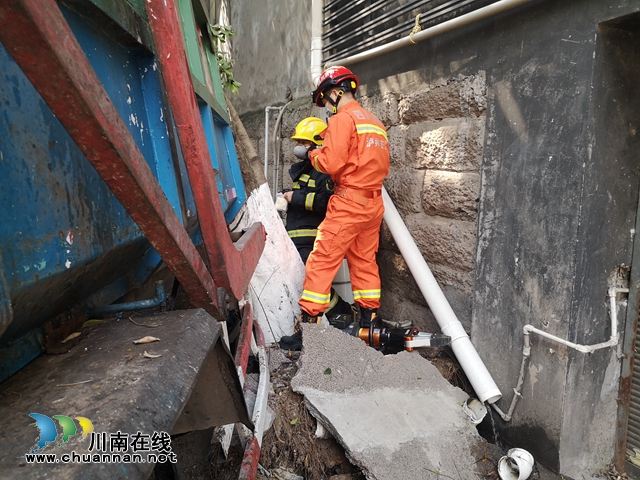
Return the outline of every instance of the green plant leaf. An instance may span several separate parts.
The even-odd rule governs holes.
[[[332,371],[331,368],[327,368],[323,373],[329,375],[333,372]]]
[[[297,424],[298,420],[298,418],[296,418],[292,420],[291,419],[290,423],[292,426]]]

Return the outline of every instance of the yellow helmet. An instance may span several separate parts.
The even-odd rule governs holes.
[[[309,117],[304,119],[296,126],[294,134],[290,139],[299,141],[304,140],[310,141],[317,145],[322,145],[323,141],[319,134],[324,131],[327,127],[326,123],[317,117]]]

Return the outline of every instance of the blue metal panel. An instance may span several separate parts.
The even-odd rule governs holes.
[[[152,57],[139,57],[138,62],[144,100],[153,156],[144,158],[152,158],[155,165],[155,172],[159,183],[176,212],[184,223],[184,220],[180,206],[180,201],[175,169],[166,120],[167,116],[163,106],[163,98],[161,93],[156,60]]]
[[[232,221],[246,200],[246,195],[231,128],[224,120],[220,119],[204,101],[199,100],[199,109],[213,167],[216,171],[216,183],[219,191],[221,204],[228,224]]]
[[[13,320],[4,333],[0,328],[0,345],[24,335],[58,313],[111,284],[98,298],[111,302],[143,281],[160,262],[159,257],[29,82],[4,48],[0,44],[0,162],[5,173],[0,180],[0,256],[4,261],[4,281],[0,290],[0,305],[13,306]],[[85,23],[80,16],[60,7],[91,63],[177,214],[185,221],[176,176],[185,166],[174,167],[166,114],[155,60],[150,54],[125,48]],[[195,205],[186,177],[179,179],[183,186],[185,208],[195,212]]]
[[[231,126],[225,123],[221,123],[220,128],[227,154],[229,172],[229,183],[225,188],[230,189],[235,187],[235,199],[230,199],[228,208],[225,214],[226,221],[229,223],[233,220],[247,199],[246,192],[244,186],[243,179],[235,146]]]
[[[226,212],[227,204],[224,194],[223,187],[223,181],[220,177],[225,175],[221,169],[221,164],[223,169],[227,159],[221,159],[218,154],[218,147],[217,143],[218,139],[215,133],[215,123],[213,119],[211,108],[206,103],[199,99],[199,110],[201,118],[213,169],[215,170],[216,185],[218,189],[222,209]]]
[[[46,320],[90,297],[96,302],[109,303],[144,281],[161,260],[105,184],[4,48],[0,44],[0,164],[3,168],[0,184],[0,338],[0,378],[6,377],[41,352],[39,329]],[[177,144],[175,129],[167,115],[155,60],[149,52],[120,45],[61,4],[60,8],[121,117],[124,121],[175,211],[187,226],[197,213],[180,148],[171,145],[172,137]],[[246,198],[230,126],[202,102],[201,113],[221,201],[227,223],[234,218]],[[202,241],[196,228],[190,228],[196,244]]]
[[[4,171],[0,183],[0,208],[3,217],[0,223],[0,251],[4,262],[7,285],[13,296],[20,290],[85,262],[95,259],[108,248],[130,241],[140,236],[138,229],[37,93],[5,50],[0,46],[0,158]]]

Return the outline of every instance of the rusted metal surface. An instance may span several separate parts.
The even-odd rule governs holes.
[[[255,479],[260,455],[260,446],[255,436],[251,441],[247,442],[238,478],[240,480],[251,480]]]
[[[84,54],[54,0],[7,0],[0,3],[0,40],[93,166],[182,284],[192,304],[206,309],[211,315],[219,317],[218,298],[214,281],[135,143]]]
[[[638,324],[638,320],[640,317],[640,288],[636,289],[637,301],[635,312],[635,319],[632,330],[625,328],[625,346],[623,354],[621,374],[618,401],[618,411],[616,428],[617,432],[614,459],[614,466],[620,472],[625,472],[627,463],[626,458],[628,425],[631,403],[634,362]],[[627,341],[627,337],[630,337],[630,342]],[[627,348],[627,344],[631,345]]]
[[[249,282],[264,248],[266,234],[263,226],[257,222],[245,234],[236,247],[231,241],[220,203],[218,191],[189,70],[182,32],[179,21],[175,0],[147,0],[145,3],[159,63],[171,109],[176,125],[183,155],[185,161],[199,216],[202,235],[213,277],[216,283],[225,289],[230,296],[239,300],[246,291]]]
[[[243,380],[246,375],[246,371],[251,350],[251,342],[253,327],[253,317],[251,305],[248,303],[243,306],[241,328],[238,340],[238,344],[235,356],[235,363],[238,374]]]

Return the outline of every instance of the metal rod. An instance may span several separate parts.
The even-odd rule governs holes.
[[[144,300],[124,303],[115,304],[99,307],[86,312],[88,316],[99,315],[104,315],[110,313],[139,310],[157,307],[165,300],[165,292],[163,282],[164,281],[160,280],[155,282],[155,295],[153,299]]]
[[[407,13],[408,9],[402,9],[397,12],[398,15],[389,15],[396,13],[395,11],[377,18],[359,27],[352,32],[348,36],[344,36],[337,41],[330,43],[325,46],[325,50],[331,50],[338,47],[343,44],[352,40],[354,36],[362,34],[385,22],[389,22],[393,20],[400,14]],[[451,12],[458,8],[462,8],[475,0],[452,0],[431,10],[420,17],[420,23],[424,24],[428,21]],[[375,37],[375,41],[381,41],[380,34],[387,34],[384,38],[400,33],[406,33],[411,31],[413,25],[415,25],[415,16],[398,25],[395,25],[379,33]]]
[[[421,41],[453,30],[493,16],[533,1],[531,0],[501,0],[497,2],[482,8],[424,30],[412,36],[408,36],[387,44],[352,56],[339,58],[327,63],[325,67],[333,65],[341,65],[345,66],[354,64],[384,54],[394,51],[405,46],[412,45]]]

